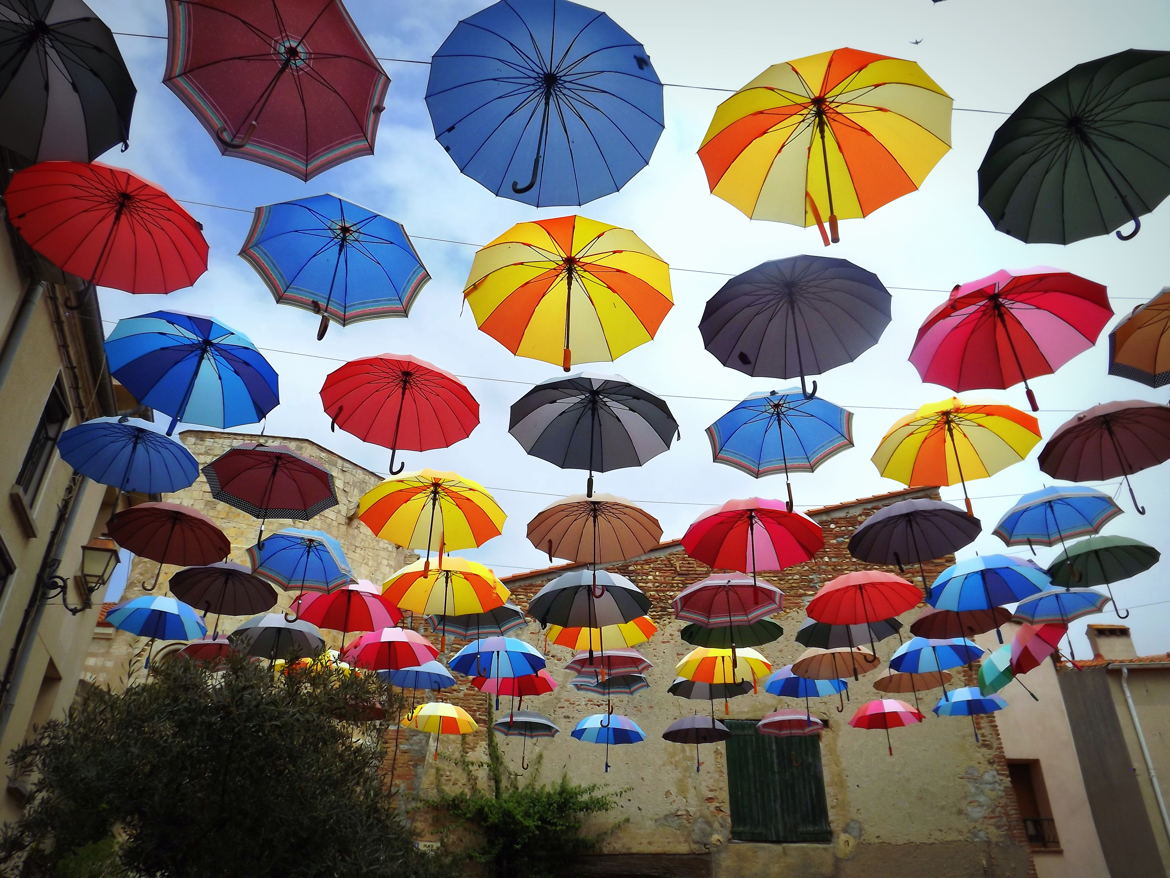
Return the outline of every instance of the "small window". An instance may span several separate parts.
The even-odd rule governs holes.
[[[57,440],[62,432],[70,413],[64,390],[59,381],[54,384],[32,437],[16,480],[16,485],[27,502],[31,504],[37,495],[52,460]]]
[[[723,720],[733,735],[726,743],[729,795],[733,840],[780,843],[828,843],[832,838],[828,816],[820,749],[819,736],[781,737],[759,735],[752,720]]]
[[[1031,847],[1041,849],[1059,848],[1060,844],[1048,799],[1039,760],[1009,761],[1009,776],[1017,801],[1027,841]]]
[[[15,564],[1,538],[0,541],[0,600],[4,597],[10,580],[16,569]]]

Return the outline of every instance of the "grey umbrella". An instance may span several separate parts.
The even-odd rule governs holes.
[[[808,619],[795,634],[795,641],[807,647],[830,648],[845,647],[852,648],[867,641],[875,642],[898,634],[903,624],[895,618],[866,623],[847,625],[835,625]]]
[[[650,600],[633,582],[621,575],[605,570],[577,570],[565,573],[546,584],[531,600],[528,607],[528,615],[543,625],[552,624],[568,627],[584,627],[595,628],[624,623],[647,613],[650,607]]]
[[[805,378],[850,362],[877,342],[891,318],[891,296],[876,275],[845,260],[803,255],[766,262],[729,280],[707,303],[699,326],[706,348],[725,365],[749,375],[787,379],[799,377],[806,396],[816,395],[816,381],[808,392]]]
[[[0,144],[32,161],[61,160],[90,162],[117,143],[126,144],[136,90],[110,30],[82,0],[0,0],[0,117],[5,120],[0,130]]]
[[[175,573],[169,580],[169,588],[174,595],[200,611],[217,613],[217,618],[213,636],[218,633],[219,615],[242,616],[265,612],[277,604],[277,593],[271,585],[242,565],[229,562],[220,562],[212,565],[188,567]]]
[[[699,744],[714,743],[727,740],[733,735],[724,724],[713,718],[696,714],[684,717],[670,724],[661,736],[666,740],[675,743],[694,744],[696,751],[696,772],[700,771],[701,763],[699,759]]]
[[[618,376],[579,373],[541,383],[526,393],[511,407],[509,431],[528,453],[563,468],[588,470],[587,497],[592,495],[594,473],[641,465],[667,449],[678,434],[678,425],[664,401]]]
[[[318,627],[303,620],[288,621],[283,613],[267,613],[250,618],[228,635],[228,639],[234,649],[243,654],[273,661],[280,659],[291,661],[301,658],[319,656],[324,648],[324,639]]]

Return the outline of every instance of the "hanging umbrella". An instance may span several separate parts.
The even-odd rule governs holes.
[[[456,685],[456,680],[439,661],[431,660],[416,666],[394,669],[381,670],[376,672],[379,678],[392,685],[405,689],[428,690],[439,690]]]
[[[406,548],[426,549],[428,561],[431,549],[456,550],[477,547],[500,534],[506,515],[489,492],[482,485],[453,473],[425,469],[387,479],[365,493],[359,500],[357,516],[376,536]]]
[[[299,595],[293,602],[290,608],[298,617],[325,629],[340,631],[342,643],[349,632],[372,631],[397,626],[402,620],[402,615],[392,603],[386,600],[374,584],[364,582],[347,584],[327,593],[317,593],[311,592]]]
[[[136,555],[159,562],[159,568],[151,585],[142,587],[149,592],[156,586],[163,563],[184,566],[211,564],[225,559],[232,549],[227,537],[211,519],[193,509],[176,504],[147,502],[122,510],[110,518],[106,525],[106,533],[122,547]]]
[[[1112,583],[1132,577],[1153,567],[1161,558],[1160,552],[1150,545],[1127,537],[1098,535],[1087,538],[1067,547],[1049,564],[1047,571],[1054,584],[1068,587],[1105,585],[1119,618],[1127,618],[1131,612],[1118,609],[1111,588]]]
[[[1170,150],[1161,127],[1170,103],[1170,52],[1131,49],[1075,66],[1032,93],[997,130],[979,168],[979,204],[997,229],[1025,242],[1066,244],[1107,233],[1133,221],[1136,227],[1128,234],[1117,233],[1122,240],[1133,237],[1140,227],[1139,217],[1151,211],[1170,193]]]
[[[974,514],[966,486],[968,480],[988,477],[1023,459],[1040,438],[1037,419],[1010,406],[989,404],[966,404],[953,396],[950,400],[923,405],[913,414],[900,419],[887,431],[871,459],[882,476],[894,479],[912,487],[962,484],[967,513]]]
[[[841,679],[851,676],[856,680],[862,674],[877,670],[882,663],[875,653],[862,647],[824,649],[807,647],[792,665],[792,673],[797,676],[812,679],[826,680]]]
[[[608,750],[610,745],[638,743],[645,740],[645,734],[638,724],[628,717],[618,714],[601,713],[588,716],[581,720],[569,734],[576,739],[592,743],[602,743],[606,745],[605,772],[609,771]]]
[[[945,639],[931,639],[915,637],[898,648],[889,659],[889,667],[896,671],[915,674],[940,674],[941,682],[941,672],[977,662],[984,654],[985,650],[972,641],[963,638]],[[914,699],[917,703],[917,692]]]
[[[620,648],[593,655],[586,652],[578,653],[565,665],[565,669],[578,674],[590,673],[599,679],[606,675],[643,674],[654,667],[652,662],[634,648]]]
[[[1008,555],[993,554],[960,561],[944,570],[934,581],[928,602],[937,609],[956,611],[985,610],[1022,600],[1049,587],[1050,579],[1046,573],[1031,561]]]
[[[830,648],[847,647],[851,648],[873,637],[874,643],[899,634],[903,624],[895,618],[880,620],[871,623],[849,624],[834,624],[823,622],[810,618],[802,624],[795,635],[796,642],[807,647]]]
[[[706,304],[699,326],[706,349],[726,366],[755,377],[800,378],[802,394],[809,397],[817,393],[816,381],[808,392],[805,378],[851,362],[877,342],[891,318],[891,296],[876,275],[845,260],[812,256],[797,256],[766,262],[729,280]]]
[[[302,620],[289,621],[283,613],[277,612],[255,616],[244,622],[228,635],[229,642],[236,651],[244,655],[267,659],[273,663],[279,659],[290,661],[309,656],[319,655],[325,648],[323,636],[317,627]]]
[[[922,722],[924,715],[903,701],[895,699],[878,699],[864,703],[856,712],[849,722],[852,727],[867,729],[885,729],[889,756],[893,755],[889,733],[889,729],[902,727]]]
[[[787,485],[789,512],[794,508],[789,473],[813,472],[819,465],[838,453],[852,447],[852,413],[820,398],[808,398],[796,389],[782,392],[754,393],[706,428],[714,461],[731,466],[757,478],[783,471]]]
[[[547,670],[542,668],[534,673],[510,677],[498,677],[476,676],[472,678],[471,685],[482,691],[493,695],[514,697],[521,700],[525,697],[547,694],[555,690],[559,685]]]
[[[895,617],[918,605],[922,596],[917,588],[902,578],[882,571],[871,570],[848,573],[837,577],[821,586],[805,608],[810,619],[835,625],[872,625]],[[869,635],[872,644],[878,640],[877,632],[871,628]]]
[[[984,657],[980,663],[978,674],[978,687],[983,694],[988,695],[997,692],[1007,686],[1012,680],[1017,678],[1011,663],[1012,643],[1005,643]],[[1038,700],[1037,696],[1020,681],[1020,685],[1027,690],[1034,700]]]
[[[597,679],[592,673],[579,674],[570,681],[570,685],[578,691],[601,695],[605,695],[607,699],[612,695],[633,695],[649,688],[649,682],[643,674],[621,674],[609,676],[604,679]]]
[[[1058,650],[1059,642],[1068,632],[1067,625],[1059,624],[1034,625],[1024,624],[1016,631],[1011,644],[1011,668],[1015,675],[1023,674],[1037,667]]]
[[[508,737],[522,737],[521,767],[524,771],[529,767],[526,757],[526,741],[531,738],[551,738],[560,732],[560,728],[547,717],[535,711],[515,710],[492,723],[492,731]]]
[[[175,573],[169,580],[169,588],[174,595],[196,609],[221,615],[238,616],[249,616],[270,610],[277,602],[277,593],[265,580],[253,574],[244,566],[229,562],[221,562],[208,565],[188,567]]]
[[[630,580],[618,574],[603,570],[573,570],[559,576],[544,585],[528,604],[528,615],[543,625],[553,624],[565,627],[598,628],[630,622],[636,618],[646,615],[651,606],[649,598]]]
[[[771,66],[718,106],[698,151],[711,191],[751,217],[803,226],[817,225],[825,244],[838,241],[838,218],[863,217],[892,200],[917,189],[938,160],[950,149],[951,98],[914,62],[847,48],[843,48]],[[828,235],[821,216],[828,215]]]
[[[415,297],[430,278],[402,224],[333,195],[326,194],[257,208],[239,255],[255,269],[278,302],[291,305],[321,316],[317,340],[323,338],[331,319],[344,327],[365,320],[389,317],[406,317]]]
[[[190,286],[206,271],[208,248],[199,223],[160,188],[122,169],[98,163],[43,162],[13,173],[4,195],[8,219],[29,246],[63,271],[96,284],[133,293],[164,294]]]
[[[355,578],[339,541],[323,531],[289,528],[285,528],[266,537],[260,542],[248,548],[247,553],[255,574],[285,590],[328,592],[352,582]]]
[[[478,730],[478,725],[464,708],[446,703],[431,702],[417,705],[407,717],[401,721],[401,725],[435,735],[434,761],[438,759],[438,747],[442,734],[469,734]]]
[[[784,709],[771,712],[765,715],[756,725],[756,733],[777,737],[795,737],[815,735],[824,731],[825,727],[823,720],[810,717],[804,711],[789,709]]]
[[[191,640],[173,653],[168,653],[188,660],[216,665],[223,661],[233,654],[234,650],[226,634],[215,634]]]
[[[1034,625],[1049,624],[1067,625],[1076,619],[1102,612],[1110,602],[1110,598],[1090,588],[1050,588],[1020,601],[1016,606],[1012,620],[1029,623]]]
[[[662,737],[669,742],[695,745],[695,762],[696,772],[700,772],[699,744],[723,742],[733,735],[724,724],[713,718],[696,714],[684,717],[671,723],[662,733]]]
[[[711,628],[695,623],[688,624],[681,629],[679,635],[684,642],[697,646],[727,649],[734,647],[753,647],[776,641],[783,633],[784,629],[778,624],[766,618],[752,623]]]
[[[639,466],[668,449],[678,432],[678,424],[663,400],[617,376],[579,373],[542,382],[523,395],[510,409],[509,432],[529,454],[565,469],[582,469],[588,472],[586,497],[593,497],[593,473]]]
[[[248,159],[306,179],[355,157],[371,154],[389,80],[341,2],[335,0],[278,7],[256,3],[240,9],[214,0],[168,0],[168,58],[163,80],[208,131],[223,154]]]
[[[1068,420],[1051,435],[1037,458],[1040,469],[1051,476],[1072,481],[1106,480],[1122,476],[1138,513],[1144,515],[1146,510],[1138,503],[1128,475],[1170,460],[1170,409],[1165,405],[1139,400],[1110,402],[1087,409]]]
[[[1170,329],[1170,287],[1166,287],[1146,304],[1137,307],[1123,320],[1116,325],[1109,336],[1109,374],[1121,376],[1155,388],[1170,384],[1170,344],[1166,344],[1166,336]]]
[[[748,647],[736,650],[736,661],[732,661],[732,650],[702,647],[695,647],[675,665],[675,674],[699,682],[714,684],[725,684],[748,680],[755,685],[772,671],[772,665],[760,652]]]
[[[600,627],[563,626],[552,624],[547,627],[545,634],[548,643],[568,648],[574,651],[590,650],[602,651],[607,647],[616,647],[621,648],[637,646],[649,640],[659,628],[649,616],[640,616],[628,622]]]
[[[110,609],[106,614],[105,621],[114,628],[128,632],[134,635],[163,640],[191,640],[204,636],[207,630],[194,608],[173,597],[151,595],[138,597],[122,603]]]
[[[1113,313],[1105,287],[1070,273],[1040,267],[1020,272],[1001,271],[984,278],[954,287],[947,301],[933,310],[921,325],[909,358],[925,382],[937,383],[956,391],[984,388],[1005,389],[1023,381],[1032,412],[1039,409],[1028,379],[1052,373],[1078,354],[1090,349]]]
[[[946,671],[924,672],[899,672],[891,670],[871,682],[873,686],[877,691],[889,694],[899,694],[912,693],[917,703],[917,693],[927,691],[936,687],[944,688],[953,678],[951,674]]]
[[[428,615],[427,621],[433,631],[443,636],[450,636],[467,639],[478,639],[491,636],[501,636],[524,626],[526,622],[524,611],[514,604],[505,603],[488,611],[466,614]]]
[[[203,467],[202,471],[214,498],[261,520],[257,540],[262,540],[264,523],[269,518],[303,520],[310,519],[338,503],[332,476],[326,468],[283,445],[271,445],[260,442],[247,442],[233,447]]]
[[[814,678],[798,676],[794,673],[792,665],[787,665],[771,673],[762,683],[765,692],[782,697],[803,698],[806,705],[805,715],[811,720],[809,699],[829,696],[835,694],[839,696],[838,712],[844,711],[844,694],[848,689],[848,683],[842,678]]]
[[[538,549],[547,553],[551,564],[554,556],[574,562],[595,564],[622,561],[644,553],[658,545],[662,536],[662,529],[656,518],[623,499],[607,494],[598,493],[590,497],[574,495],[558,501],[545,508],[530,521],[527,530],[529,540]]]
[[[422,665],[437,658],[438,650],[423,636],[412,630],[398,627],[389,627],[361,635],[344,647],[342,654],[343,660],[357,667],[373,670],[395,670]]]
[[[83,475],[100,483],[117,488],[121,493],[136,492],[151,494],[177,491],[192,484],[199,475],[197,460],[181,443],[159,433],[149,421],[123,416],[91,419],[62,433],[57,441],[57,448],[63,460]]]
[[[643,46],[603,13],[565,0],[498,2],[459,22],[432,58],[426,100],[437,139],[461,171],[495,194],[535,206],[580,205],[617,191],[647,164],[663,129],[663,87]]]
[[[742,573],[715,574],[686,587],[671,602],[676,618],[711,628],[728,627],[756,622],[783,610],[783,592],[772,584],[756,582]]]
[[[394,465],[398,449],[417,451],[448,447],[468,436],[479,423],[479,404],[464,385],[453,375],[413,356],[384,354],[350,361],[328,375],[320,391],[324,411],[332,418],[331,427],[336,426],[363,440],[392,450],[389,471],[392,476],[400,474],[405,464]]]
[[[1007,702],[999,695],[984,695],[978,686],[957,689],[950,692],[944,692],[943,696],[933,708],[933,712],[939,716],[970,716],[976,742],[980,740],[974,720],[975,715],[991,713],[1007,707]]]
[[[695,700],[705,700],[712,701],[721,699],[725,700],[742,695],[752,694],[754,686],[750,680],[741,680],[730,683],[708,683],[691,680],[684,677],[676,677],[667,689],[668,693],[675,696]]]
[[[172,416],[167,432],[170,436],[180,420],[221,429],[260,421],[279,403],[277,374],[246,336],[210,318],[166,311],[157,311],[120,320],[106,340],[105,347],[110,375],[122,384],[140,403]]]
[[[492,637],[476,640],[466,645],[448,661],[448,666],[454,671],[472,677],[506,678],[534,674],[543,669],[546,664],[545,658],[536,648],[517,638],[505,637]]]
[[[996,606],[984,609],[973,609],[960,611],[927,609],[911,624],[910,630],[913,635],[929,638],[939,638],[970,637],[997,629],[1010,620],[1011,613],[1002,606]]]
[[[447,555],[436,568],[426,569],[427,562],[421,559],[401,569],[383,584],[383,599],[401,610],[419,614],[465,614],[481,613],[502,606],[510,595],[509,591],[490,569],[479,563]],[[440,650],[445,649],[445,634],[441,634]]]
[[[32,4],[18,0],[5,0],[0,7],[0,117],[6,119],[0,145],[32,161],[60,160],[90,162],[116,144],[128,147],[130,119],[136,90],[110,29],[80,0],[54,0]]]
[[[667,264],[631,231],[576,216],[520,223],[476,252],[463,296],[479,327],[516,355],[561,365],[567,373],[575,363],[609,361],[652,339],[673,303]]]
[[[1092,488],[1075,485],[1062,488],[1046,488],[1026,494],[1003,515],[993,532],[1008,546],[1039,544],[1045,546],[1064,545],[1065,539],[1097,533],[1105,524],[1123,512],[1111,496]]]

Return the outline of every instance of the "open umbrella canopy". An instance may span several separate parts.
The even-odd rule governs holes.
[[[577,739],[591,743],[620,744],[638,743],[645,740],[645,733],[638,724],[628,717],[618,714],[607,714],[603,713],[588,716],[580,720],[570,734]]]
[[[235,650],[244,655],[266,659],[273,662],[279,659],[291,661],[306,657],[320,655],[325,648],[324,639],[317,627],[303,620],[289,621],[282,612],[277,612],[255,616],[245,621],[228,635],[229,641]]]
[[[1113,599],[1111,584],[1137,575],[1153,567],[1160,559],[1161,553],[1154,547],[1135,539],[1110,535],[1098,535],[1086,538],[1066,547],[1048,566],[1047,571],[1054,585],[1091,587],[1105,584],[1111,599]],[[1123,618],[1128,617],[1129,611],[1117,613]]]
[[[198,461],[181,443],[162,434],[150,422],[125,416],[116,416],[91,419],[64,431],[57,440],[57,448],[63,460],[79,472],[97,482],[117,488],[120,492],[168,493],[187,487],[195,481],[199,474]]]
[[[406,689],[429,690],[437,690],[455,686],[456,680],[438,660],[431,660],[415,666],[377,671],[378,677],[391,685]]]
[[[1024,624],[1014,634],[1011,644],[1011,669],[1016,674],[1023,674],[1037,667],[1057,651],[1061,638],[1067,634],[1067,625],[1061,624],[1032,625]]]
[[[566,0],[513,0],[493,4],[458,23],[431,59],[426,99],[436,137],[461,171],[497,195],[536,206],[580,205],[617,191],[648,162],[663,129],[663,87],[643,46],[605,14]]]
[[[389,81],[340,0],[282,5],[252,4],[242,7],[219,0],[168,0],[168,55],[163,80],[204,126],[224,155],[248,159],[306,179],[350,159],[371,153]]]
[[[748,624],[762,620],[783,609],[783,592],[773,585],[756,581],[743,573],[715,574],[688,586],[673,599],[671,605],[677,619],[712,628],[722,628]]]
[[[397,627],[389,627],[361,635],[344,647],[342,654],[343,660],[357,667],[373,670],[396,670],[420,666],[437,658],[438,650],[422,635],[410,629]]]
[[[852,727],[867,729],[884,729],[886,732],[889,756],[893,755],[888,729],[904,727],[922,722],[924,718],[923,714],[905,702],[897,699],[876,699],[862,704],[848,722]]]
[[[643,674],[620,674],[608,676],[603,679],[599,679],[593,674],[587,672],[576,676],[570,681],[570,685],[578,691],[601,695],[608,697],[614,695],[633,695],[648,688],[650,684]]]
[[[753,647],[773,642],[783,635],[784,629],[779,624],[768,619],[762,619],[755,622],[715,627],[710,627],[696,623],[685,625],[678,634],[684,642],[698,646],[727,649],[734,647]]]
[[[675,674],[699,682],[714,684],[727,684],[746,680],[756,683],[772,671],[772,664],[762,654],[751,648],[724,649],[703,647],[695,647],[675,665]]]
[[[470,681],[474,687],[484,692],[498,696],[507,696],[521,698],[548,694],[557,688],[558,684],[547,669],[543,668],[535,672],[509,677],[476,676]]]
[[[326,593],[308,593],[297,596],[290,608],[298,617],[324,628],[345,633],[360,631],[373,631],[398,625],[402,620],[402,614],[371,584],[350,583]]]
[[[251,573],[245,566],[229,562],[222,562],[203,566],[191,566],[177,572],[169,579],[169,587],[174,595],[198,610],[232,616],[249,616],[272,609],[277,602],[277,593],[267,581]]]
[[[756,729],[759,734],[777,737],[794,737],[814,735],[824,732],[825,726],[822,720],[808,716],[805,710],[793,709],[781,709],[766,714],[756,725]]]
[[[191,640],[169,655],[175,655],[191,661],[202,662],[214,665],[226,659],[234,650],[226,634],[220,633]]]
[[[145,595],[122,603],[110,609],[106,615],[106,622],[115,628],[139,636],[167,640],[191,640],[204,636],[207,630],[194,608],[173,597]]]
[[[1109,374],[1121,376],[1155,388],[1170,384],[1170,345],[1167,341],[1167,335],[1170,331],[1170,287],[1166,287],[1146,304],[1137,307],[1123,320],[1116,325],[1109,335]]]
[[[267,536],[247,550],[253,572],[285,590],[327,592],[356,580],[339,541],[323,531],[294,528],[285,528]]]
[[[945,557],[974,541],[981,532],[980,520],[943,501],[913,498],[896,502],[873,513],[859,526],[849,540],[849,552],[858,559],[873,564],[895,564],[899,566]]]
[[[182,566],[213,564],[226,558],[232,548],[227,537],[210,518],[191,508],[174,503],[146,502],[118,512],[107,522],[106,533],[122,547],[137,555],[157,562]]]
[[[517,677],[536,673],[545,668],[546,660],[536,648],[517,638],[505,637],[489,637],[470,642],[449,660],[448,665],[452,670],[467,676],[500,678]]]
[[[1008,555],[991,554],[960,561],[941,572],[932,585],[928,602],[937,609],[955,611],[987,610],[1022,600],[1049,587],[1051,578],[1032,561]]]
[[[912,693],[916,696],[918,692],[927,691],[936,687],[945,687],[952,679],[952,675],[945,671],[921,672],[898,672],[891,670],[886,674],[882,675],[872,681],[873,687],[878,691],[889,694],[901,694]]]
[[[976,662],[984,655],[985,650],[977,644],[964,638],[944,639],[932,639],[915,637],[898,648],[889,659],[889,666],[895,671],[920,674],[947,670]]]
[[[451,636],[468,639],[478,639],[491,636],[501,636],[524,626],[526,622],[524,611],[514,604],[506,603],[486,611],[466,614],[428,615],[427,621],[433,631],[443,636]]]
[[[900,577],[883,571],[871,570],[848,573],[837,577],[821,586],[806,607],[807,616],[817,621],[837,625],[862,625],[876,623],[892,618],[918,605],[923,597],[919,589]],[[871,642],[879,639],[872,630],[869,635]]]
[[[753,683],[749,680],[742,680],[735,682],[714,684],[690,680],[684,677],[676,677],[667,689],[668,693],[675,696],[695,700],[710,700],[726,699],[753,693]]]
[[[851,676],[856,679],[862,674],[877,670],[882,664],[877,655],[864,647],[823,649],[811,647],[805,649],[791,667],[793,675],[818,680],[839,680]]]
[[[1007,703],[1001,696],[993,694],[984,694],[979,687],[965,687],[946,692],[932,709],[937,716],[969,716],[990,713],[1007,707]]]
[[[420,559],[402,568],[383,584],[382,596],[391,604],[402,610],[419,614],[464,615],[483,612],[502,606],[511,594],[490,568],[476,562],[453,556],[445,556],[437,567],[426,568],[426,560]]]
[[[1089,588],[1061,588],[1053,587],[1021,600],[1016,606],[1013,619],[1035,625],[1047,624],[1066,625],[1077,619],[1102,612],[1112,600],[1106,595]]]
[[[1011,612],[1001,606],[995,606],[990,608],[958,611],[927,609],[911,624],[910,630],[913,635],[929,638],[937,638],[973,637],[978,634],[988,632],[1000,627],[1011,619]]]
[[[755,498],[729,501],[704,513],[689,526],[681,541],[685,552],[690,556],[716,569],[759,571],[777,571],[811,559],[825,545],[821,526],[801,513],[788,511],[783,501]]]
[[[628,622],[600,627],[568,627],[550,624],[544,633],[548,643],[578,651],[591,649],[597,651],[615,647],[623,648],[637,646],[649,640],[659,628],[649,616],[640,616]]]
[[[823,697],[840,693],[848,689],[848,683],[842,678],[815,678],[799,676],[794,673],[792,665],[787,665],[773,672],[762,681],[762,687],[766,693],[783,697],[806,698]]]
[[[822,622],[809,618],[798,630],[795,635],[796,642],[808,647],[828,648],[855,647],[871,640],[875,642],[897,635],[902,627],[902,623],[894,618],[865,623],[845,625]]]
[[[555,502],[537,514],[528,524],[527,533],[529,540],[536,548],[547,553],[551,564],[554,557],[580,563],[602,564],[629,559],[645,552],[658,545],[662,537],[662,528],[656,518],[628,501],[609,494],[597,493],[592,496],[574,495]]]
[[[986,655],[980,663],[978,674],[978,687],[985,696],[1003,689],[1016,675],[1011,663],[1012,643],[1005,643]]]
[[[495,720],[492,724],[492,730],[500,734],[510,737],[516,736],[528,738],[551,738],[560,732],[560,728],[550,719],[544,715],[534,711],[522,710],[513,710]]]
[[[634,648],[617,648],[594,653],[582,652],[578,653],[565,665],[565,669],[578,674],[590,674],[599,679],[605,675],[642,674],[653,668],[653,663]]]
[[[552,624],[568,627],[598,628],[625,623],[645,615],[650,609],[650,600],[632,581],[618,574],[603,570],[574,570],[561,575],[547,583],[529,602],[527,614],[543,625]]]
[[[732,736],[730,730],[721,722],[705,715],[696,714],[681,718],[673,722],[663,731],[662,736],[665,740],[676,743],[693,744],[714,743],[726,740]]]
[[[1044,488],[1024,495],[1005,513],[992,532],[1009,546],[1037,544],[1045,546],[1063,544],[1065,539],[1080,537],[1099,532],[1105,524],[1123,512],[1110,495],[1089,487],[1075,485]]]
[[[456,705],[438,702],[431,702],[418,705],[401,722],[402,726],[433,734],[469,734],[478,730],[478,725],[465,709]]]

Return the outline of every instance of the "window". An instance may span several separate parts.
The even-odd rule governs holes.
[[[1047,796],[1039,760],[1009,761],[1008,766],[1010,779],[1015,795],[1029,845],[1034,848],[1059,848],[1060,844]]]
[[[759,735],[752,720],[723,720],[733,735],[726,743],[729,796],[733,840],[781,843],[826,843],[831,841],[820,749],[819,736],[781,737]]]
[[[16,480],[16,485],[25,500],[31,503],[38,493],[53,456],[56,442],[62,431],[70,413],[63,388],[59,381],[54,384],[32,437]]]
[[[15,564],[1,538],[0,540],[0,600],[4,596],[11,577],[15,572],[16,569]]]

